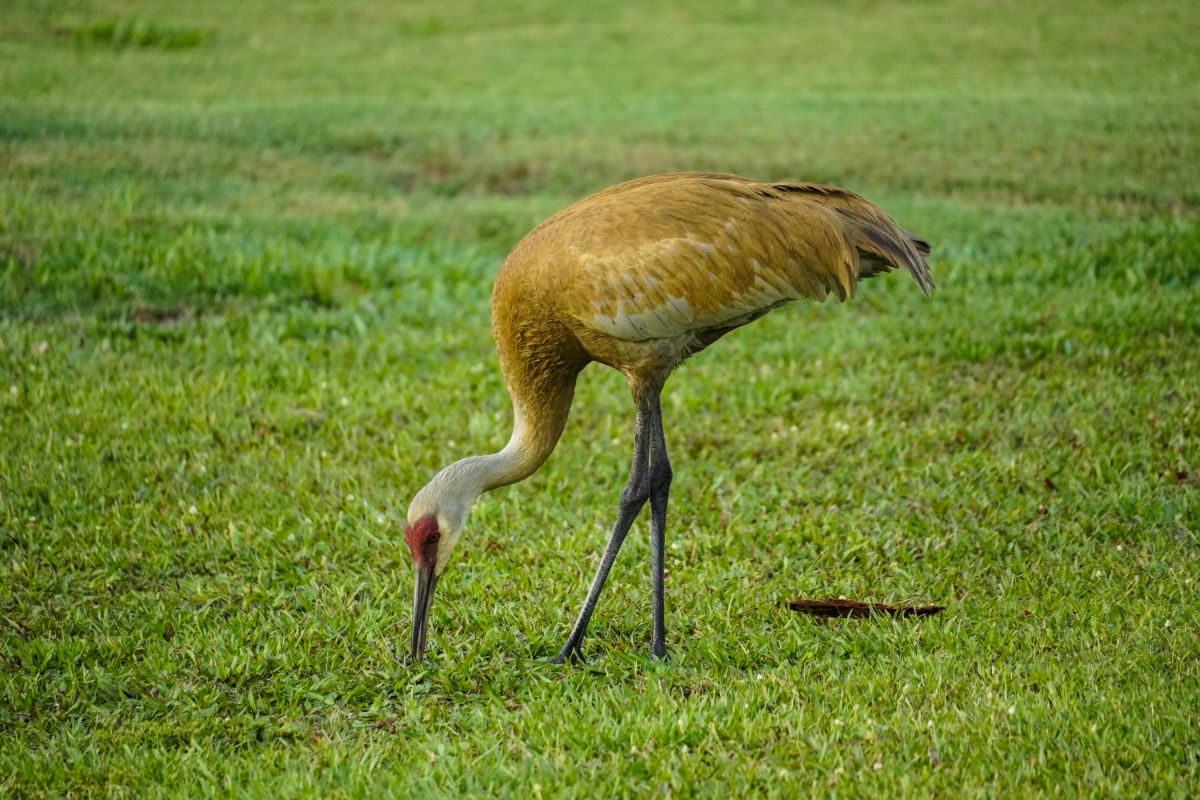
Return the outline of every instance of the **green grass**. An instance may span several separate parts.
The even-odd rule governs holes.
[[[155,3],[17,0],[0,17],[0,784],[7,796],[874,796],[1194,796],[1200,792],[1200,391],[1200,118],[1196,4],[560,3]],[[488,330],[490,280],[506,252],[534,223],[583,194],[628,177],[684,167],[829,181],[862,191],[934,243],[938,291],[928,301],[901,275],[869,282],[848,306],[798,304],[770,315],[688,363],[671,382],[665,408],[676,476],[669,529],[668,664],[650,660],[649,549],[641,523],[626,545],[592,625],[587,667],[552,666],[597,561],[626,471],[633,414],[620,376],[596,366],[586,372],[561,447],[538,475],[479,504],[433,608],[431,657],[419,668],[403,667],[412,578],[401,525],[410,495],[444,462],[503,444],[511,421]],[[792,614],[787,598],[825,595],[946,603],[943,615],[919,621],[821,621]]]

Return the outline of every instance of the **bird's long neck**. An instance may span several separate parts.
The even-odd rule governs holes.
[[[468,458],[460,462],[472,475],[482,493],[524,480],[539,468],[553,451],[564,429],[569,413],[573,389],[573,385],[557,397],[540,397],[535,405],[526,405],[522,398],[513,396],[514,427],[509,440],[503,449],[496,453]]]
[[[464,519],[471,505],[482,493],[523,480],[537,470],[553,451],[565,427],[573,396],[575,375],[571,375],[570,380],[544,383],[539,386],[509,386],[513,401],[514,429],[506,446],[496,453],[472,456],[457,461],[442,469],[414,500],[415,505],[452,509]]]

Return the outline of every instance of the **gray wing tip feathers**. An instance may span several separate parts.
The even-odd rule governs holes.
[[[869,242],[865,249],[873,258],[880,259],[887,265],[882,271],[886,271],[890,268],[902,268],[913,277],[925,295],[929,296],[934,286],[934,281],[925,259],[933,252],[930,244],[922,238],[900,228],[886,215],[873,220],[863,218],[853,214],[844,214],[853,221],[858,231]],[[878,273],[878,270],[863,274],[865,278]],[[860,240],[859,247],[862,255],[864,242]]]
[[[930,296],[932,291],[935,287],[935,283],[925,259],[932,253],[932,248],[929,242],[920,237],[906,233],[910,248],[916,252],[916,258],[906,259],[905,265],[907,270],[914,278],[926,297]]]

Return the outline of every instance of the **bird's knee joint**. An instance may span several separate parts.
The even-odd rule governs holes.
[[[621,502],[623,506],[634,506],[639,507],[647,501],[650,494],[649,487],[641,483],[625,485],[621,493]]]

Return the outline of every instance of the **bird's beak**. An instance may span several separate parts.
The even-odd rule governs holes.
[[[414,664],[420,661],[424,654],[427,642],[426,638],[428,615],[438,578],[435,572],[435,559],[430,559],[416,564],[416,580],[413,607],[413,625],[409,663]]]

